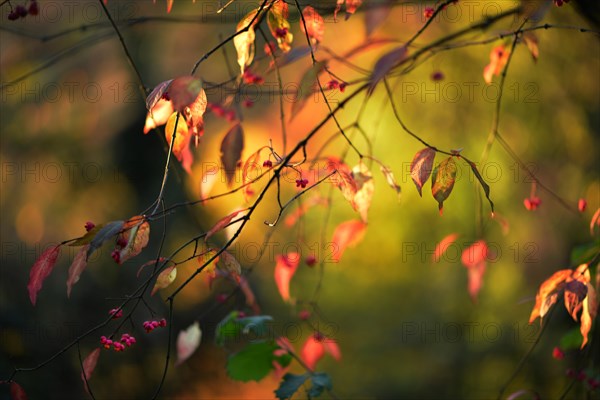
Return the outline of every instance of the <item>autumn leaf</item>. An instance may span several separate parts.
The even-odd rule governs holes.
[[[422,188],[425,183],[429,178],[432,172],[433,164],[436,152],[430,148],[425,148],[415,154],[411,163],[410,168],[411,177],[416,186],[420,196],[422,196]]]
[[[240,213],[248,210],[247,207],[246,209],[238,210],[231,213],[220,220],[207,232],[205,238],[205,242],[207,242],[209,238],[219,231],[223,229]]]
[[[146,99],[146,108],[150,113],[157,104],[163,97],[173,80],[174,79],[169,79],[171,80],[164,81],[158,84],[151,92]]]
[[[219,255],[219,260],[216,267],[227,273],[234,279],[239,283],[241,272],[242,274],[241,266],[237,259],[232,255],[226,251],[224,251]]]
[[[83,367],[81,374],[81,378],[83,382],[85,390],[89,393],[88,383],[92,374],[95,369],[101,352],[101,348],[96,348],[84,359],[82,363]]]
[[[189,150],[189,147],[191,139],[188,126],[180,114],[179,118],[177,113],[173,113],[168,120],[165,130],[165,136],[167,143],[171,143],[174,130],[175,132],[175,124],[177,124],[175,140],[173,141],[172,151],[178,161],[183,163],[186,150]],[[187,169],[185,170],[189,173],[192,171]]]
[[[353,247],[359,243],[363,238],[366,231],[367,224],[362,221],[356,220],[352,220],[341,223],[337,226],[334,232],[332,240],[334,247],[332,258],[332,262],[339,262],[347,247]]]
[[[203,90],[201,80],[192,76],[182,76],[174,79],[170,84],[165,93],[165,94],[172,103],[174,110],[183,113],[186,107],[190,107],[202,94]]]
[[[537,62],[539,55],[538,43],[538,39],[536,35],[532,32],[525,32],[522,37],[524,42],[526,45],[535,63],[536,62]]]
[[[230,188],[233,183],[235,175],[235,171],[238,165],[244,146],[244,135],[243,130],[240,124],[235,124],[227,133],[223,139],[220,147],[221,155],[221,159],[226,175],[228,185]]]
[[[323,62],[317,62],[308,69],[302,76],[299,86],[296,99],[292,103],[290,120],[293,120],[304,107],[307,101],[313,94],[318,89],[317,82],[318,75],[324,70],[326,64]]]
[[[151,130],[157,127],[165,124],[174,111],[173,107],[172,102],[164,99],[160,99],[152,109],[148,113],[146,119],[144,128],[143,133],[146,134]]]
[[[374,182],[371,173],[363,162],[361,162],[352,169],[352,177],[356,184],[357,189],[352,200],[352,204],[354,209],[359,212],[362,220],[366,223],[368,218],[367,214],[370,207],[374,190]]]
[[[283,300],[287,302],[290,298],[289,286],[291,279],[295,273],[300,261],[300,255],[295,252],[291,252],[285,255],[280,255],[276,256],[276,264],[274,272],[274,278],[280,294]]]
[[[158,290],[163,289],[169,286],[176,278],[177,274],[177,270],[175,266],[171,266],[164,269],[158,276],[155,284],[151,292],[152,297]]]
[[[279,48],[286,54],[291,48],[291,44],[293,40],[293,36],[290,30],[290,25],[287,19],[288,17],[288,4],[281,0],[275,0],[268,12],[267,19],[267,23],[272,35],[276,40]]]
[[[582,335],[583,339],[581,346],[582,349],[587,343],[588,341],[588,334],[591,329],[593,320],[596,318],[598,310],[598,300],[596,291],[593,285],[587,282],[587,295],[583,302],[582,312],[580,320],[580,331]]]
[[[347,20],[352,15],[356,12],[357,8],[362,4],[362,0],[337,0],[336,7],[334,11],[334,21],[338,20],[337,19],[337,14],[340,10],[341,9],[341,5],[345,2],[346,14],[345,19]]]
[[[159,257],[158,260],[154,259],[155,260],[151,260],[141,265],[138,269],[137,274],[136,272],[136,276],[138,279],[143,269],[148,266],[153,265],[158,265],[158,263],[163,263],[167,261],[167,258],[163,257]]]
[[[31,268],[29,281],[27,287],[32,304],[35,306],[37,297],[37,293],[41,290],[43,282],[50,274],[55,266],[60,252],[60,244],[49,248],[42,253]]]
[[[105,241],[117,235],[121,230],[124,225],[124,221],[112,221],[103,226],[94,236],[90,242],[87,252],[87,259],[89,260],[90,256],[99,248],[100,248]]]
[[[269,167],[259,164],[261,152],[265,149],[268,149],[268,146],[261,147],[251,155],[247,158],[243,165],[242,170],[242,183],[244,186],[243,192],[246,202],[248,202],[253,193],[250,183],[253,179],[255,179],[262,173],[264,168],[268,168]],[[249,174],[253,171],[257,171],[256,177]]]
[[[440,214],[443,212],[443,203],[450,195],[454,186],[457,169],[456,164],[452,157],[448,157],[437,165],[433,171],[432,176],[432,192],[433,196],[438,202]]]
[[[237,55],[237,59],[242,75],[247,67],[251,64],[254,58],[255,48],[255,36],[254,25],[257,19],[257,14],[259,10],[255,9],[248,13],[237,25],[236,32],[242,32],[235,36],[233,40]]]
[[[66,283],[67,287],[67,295],[69,298],[73,285],[78,282],[81,274],[87,265],[87,253],[89,245],[85,245],[79,250],[74,259],[69,269],[68,274],[68,278]]]
[[[401,188],[399,184],[397,182],[394,176],[392,171],[389,167],[382,165],[381,164],[380,169],[380,170],[386,179],[387,184],[394,190],[395,190],[398,196],[398,198],[400,198],[401,192]]]
[[[452,233],[444,237],[436,246],[432,258],[433,262],[439,262],[441,258],[446,252],[451,245],[456,241],[459,236],[457,233]]]
[[[309,38],[312,45],[314,46],[321,42],[323,38],[325,29],[323,17],[311,6],[308,6],[303,9],[302,14],[304,19],[304,23],[300,19],[300,25],[302,32],[306,33]],[[305,28],[304,24],[306,24],[306,30]]]
[[[493,75],[499,75],[506,64],[508,60],[509,55],[509,51],[505,49],[504,45],[500,45],[493,48],[490,53],[490,63],[484,68],[483,72],[484,80],[487,84],[491,84]]]
[[[99,224],[94,226],[91,230],[87,231],[85,235],[69,243],[69,246],[81,246],[89,244],[93,240],[96,235],[104,226],[104,224]]]
[[[598,208],[593,215],[590,221],[589,230],[590,228],[590,235],[594,237],[595,232],[595,228],[600,225],[600,208]]]
[[[189,128],[193,130],[194,134],[201,135],[203,132],[204,121],[203,116],[206,110],[208,104],[206,94],[204,90],[200,88],[200,91],[194,102],[184,109],[184,114]]]
[[[367,90],[368,95],[372,94],[376,86],[390,71],[403,63],[406,59],[408,52],[406,46],[400,46],[388,52],[378,59],[373,69],[370,79],[369,86]]]
[[[11,381],[9,387],[10,396],[10,400],[26,400],[29,398],[28,397],[25,391],[17,382],[13,381]]]
[[[167,13],[170,13],[172,9],[174,1],[175,0],[167,0]]]
[[[149,223],[143,217],[138,215],[131,218],[123,224],[122,231],[117,238],[117,243],[112,256],[118,264],[121,264],[129,259],[139,255],[144,247],[148,244],[149,239],[150,227]]]
[[[198,322],[197,321],[185,330],[179,332],[177,340],[177,360],[175,364],[176,366],[179,365],[189,358],[196,350],[199,346],[201,341],[202,333]]]
[[[550,308],[557,300],[557,292],[563,287],[565,280],[571,275],[572,270],[568,269],[564,269],[556,272],[549,278],[542,283],[536,296],[536,303],[530,316],[529,323],[530,324],[538,317],[543,318]]]
[[[473,302],[477,302],[477,297],[483,283],[483,278],[487,266],[488,248],[487,243],[483,240],[479,240],[464,250],[461,256],[461,261],[468,271],[468,290]]]
[[[336,342],[317,332],[307,338],[301,350],[301,357],[309,369],[314,370],[318,361],[327,353],[331,355],[335,360],[339,361],[341,358],[341,352]]]

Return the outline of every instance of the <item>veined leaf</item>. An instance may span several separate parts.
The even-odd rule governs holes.
[[[411,177],[416,186],[420,196],[422,196],[422,188],[425,183],[429,178],[432,172],[433,164],[436,152],[430,148],[425,148],[415,154],[410,166]]]
[[[27,287],[32,304],[35,306],[37,297],[37,293],[41,290],[43,282],[52,272],[56,264],[60,251],[60,244],[49,248],[42,253],[31,268],[29,281]]]
[[[89,245],[85,245],[79,250],[74,259],[69,269],[68,274],[68,278],[66,283],[67,287],[67,295],[69,298],[73,285],[78,282],[81,274],[87,265],[87,252]]]
[[[438,202],[440,214],[443,212],[443,203],[450,195],[454,186],[457,169],[456,164],[452,157],[448,157],[437,165],[433,171],[432,176],[432,192],[433,196]]]

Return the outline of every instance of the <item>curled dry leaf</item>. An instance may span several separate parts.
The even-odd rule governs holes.
[[[149,240],[150,226],[143,216],[138,215],[131,218],[123,224],[122,230],[117,239],[117,244],[115,248],[116,254],[112,255],[118,263],[121,264],[129,259],[134,257],[140,254],[143,248],[145,248]]]
[[[301,258],[300,254],[295,252],[291,252],[285,255],[278,255],[276,258],[276,264],[274,272],[274,278],[280,294],[282,298],[286,302],[290,300],[290,295],[289,286],[291,279],[295,273]]]
[[[35,262],[30,271],[30,278],[27,287],[32,304],[35,306],[37,298],[37,293],[41,290],[44,280],[50,275],[56,264],[60,251],[60,244],[46,249]]]
[[[175,266],[171,266],[164,269],[158,276],[155,284],[151,292],[152,297],[158,290],[163,289],[169,286],[176,278],[177,274],[177,270]]]
[[[366,231],[367,224],[362,221],[356,220],[352,220],[341,223],[337,226],[334,232],[332,240],[333,247],[332,261],[338,263],[347,247],[353,247],[359,243],[363,238]]]
[[[196,350],[199,346],[201,341],[202,333],[198,322],[195,322],[185,330],[181,331],[178,336],[177,341],[177,360],[175,365],[179,365],[189,358]]]
[[[245,70],[252,62],[254,58],[255,48],[255,36],[254,25],[257,19],[258,8],[248,13],[237,25],[236,32],[242,32],[235,36],[233,40],[237,55],[237,60],[240,67],[241,74],[243,74]]]

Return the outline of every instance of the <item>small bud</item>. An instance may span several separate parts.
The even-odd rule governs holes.
[[[554,347],[552,354],[552,356],[554,359],[561,360],[564,358],[564,352],[558,347]]]
[[[444,79],[444,75],[441,71],[437,71],[433,73],[432,72],[431,79],[434,81],[440,81]]]

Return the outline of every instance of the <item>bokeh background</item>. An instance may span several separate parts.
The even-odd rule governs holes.
[[[527,325],[538,285],[556,270],[570,266],[572,249],[591,242],[588,222],[600,203],[599,159],[600,45],[596,34],[563,29],[538,30],[539,60],[535,63],[524,44],[517,45],[506,83],[499,128],[506,140],[543,182],[576,208],[578,197],[587,198],[588,210],[580,214],[568,211],[546,193],[537,190],[543,205],[533,213],[522,206],[532,187],[529,178],[496,143],[481,174],[491,185],[493,201],[508,229],[487,217],[488,205],[479,201],[475,182],[462,164],[456,185],[440,217],[427,182],[421,199],[410,181],[409,162],[422,145],[404,133],[393,117],[382,88],[373,93],[360,123],[369,138],[373,155],[391,167],[403,189],[400,201],[373,165],[375,188],[366,237],[337,263],[325,263],[315,325],[338,342],[344,358],[338,362],[327,356],[318,365],[332,376],[335,391],[343,398],[494,398],[539,333],[539,324]],[[152,225],[150,244],[141,255],[119,266],[111,260],[109,245],[99,250],[67,300],[64,283],[74,251],[64,253],[39,295],[37,307],[31,306],[26,289],[30,267],[45,247],[82,234],[85,221],[102,222],[127,218],[143,211],[157,196],[164,166],[166,143],[158,132],[142,133],[146,112],[135,76],[97,1],[58,2],[41,1],[39,15],[8,22],[8,4],[0,5],[1,141],[1,186],[0,379],[5,379],[15,366],[36,366],[104,317],[108,310],[139,285],[137,267],[156,256],[162,230],[166,228],[165,255],[244,203],[241,193],[191,207],[185,207]],[[497,83],[486,87],[481,74],[497,42],[439,52],[394,83],[395,100],[406,124],[428,142],[446,150],[462,148],[464,154],[478,161],[487,140],[498,91]],[[165,2],[107,1],[147,86],[188,73],[198,59],[235,30],[235,24],[258,3],[238,1],[218,15],[219,2],[178,0],[167,16]],[[232,250],[244,268],[253,268],[248,278],[264,314],[273,315],[272,333],[287,336],[298,349],[313,330],[296,317],[314,293],[321,269],[300,265],[290,289],[298,305],[283,304],[273,280],[274,257],[299,245],[303,254],[325,250],[336,224],[358,217],[336,189],[327,225],[325,207],[314,207],[297,226],[269,228],[261,222],[275,218],[278,207],[272,190]],[[210,289],[201,275],[175,301],[175,333],[199,318],[203,333],[202,345],[187,363],[169,370],[163,398],[271,398],[279,380],[269,376],[260,382],[246,384],[230,380],[225,373],[226,350],[213,345],[214,326],[233,309],[245,308],[242,296],[215,307],[215,297],[232,289],[224,283]],[[166,330],[146,335],[140,326],[151,314],[141,307],[127,330],[139,339],[135,347],[124,353],[103,352],[91,381],[97,398],[149,398],[160,380],[166,349]],[[508,392],[533,388],[545,398],[557,398],[569,383],[565,369],[582,367],[583,354],[570,350],[563,361],[552,359],[552,350],[576,325],[559,306],[547,330]],[[281,138],[276,77],[263,53],[264,40],[258,34],[254,70],[266,79],[252,96],[253,107],[241,107],[245,137],[244,159],[271,140],[281,150]],[[203,173],[219,163],[219,145],[231,123],[208,112],[204,136],[197,150],[191,176],[175,162],[166,191],[167,203],[199,199]],[[15,377],[32,398],[85,398],[75,347],[42,368]],[[516,1],[475,1],[452,6],[415,42],[415,47],[516,5]],[[361,10],[347,21],[333,22],[331,1],[317,4],[326,19],[323,46],[342,54],[366,40],[365,15]],[[423,10],[430,3],[409,2],[397,5],[371,36],[405,41],[424,23]],[[467,291],[467,272],[460,262],[460,251],[481,237],[493,250],[477,305],[472,302]],[[310,98],[305,108],[289,123],[293,98],[284,97],[289,148],[328,113],[320,98]],[[203,63],[196,74],[209,84],[229,80],[228,65],[238,71],[234,47],[230,43]],[[599,29],[570,5],[551,7],[544,23]],[[310,65],[309,56],[282,68],[282,80],[293,88]],[[439,263],[430,261],[435,244],[449,233],[459,233],[458,242]],[[518,21],[512,19],[465,38],[474,42],[515,29]],[[350,60],[368,70],[393,44],[363,52]],[[365,76],[334,60],[328,67],[349,83]],[[359,98],[338,114],[343,126],[353,123],[364,99]],[[310,156],[337,131],[329,122],[307,149]],[[158,317],[166,315],[167,288],[148,301]],[[339,156],[345,152],[345,141],[338,135],[322,154]],[[290,17],[295,46],[306,45],[295,12]],[[222,103],[231,94],[224,88],[207,90],[209,103]],[[181,282],[198,266],[195,260],[180,267],[176,284]],[[368,154],[369,145],[357,131],[348,131],[357,147]],[[84,355],[98,345],[99,333],[81,341]],[[271,233],[265,254],[257,263],[255,248]],[[296,193],[293,182],[283,184],[284,199]],[[211,195],[227,190],[221,179],[211,188]],[[597,328],[587,351],[598,350]],[[226,242],[222,232],[211,239],[216,246]],[[434,83],[430,75],[441,70],[445,79]],[[583,396],[583,385],[576,385],[570,395]],[[329,99],[339,102],[346,94],[334,91]],[[351,151],[345,161],[352,166],[359,160]],[[478,223],[478,208],[483,209],[483,223]],[[318,188],[326,196],[330,184]],[[317,58],[329,57],[320,49]],[[302,371],[293,363],[291,372]]]

